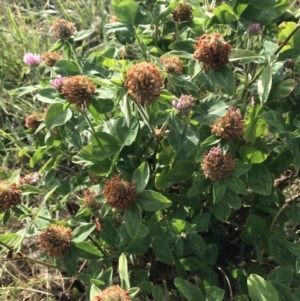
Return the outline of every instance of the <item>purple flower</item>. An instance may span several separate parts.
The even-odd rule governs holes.
[[[40,55],[31,53],[26,53],[23,58],[23,62],[24,61],[26,65],[31,66],[37,66],[41,63],[42,59],[41,59]]]
[[[39,179],[39,174],[36,172],[35,171],[32,175],[32,177],[29,181],[29,185],[30,183],[32,185],[37,183]]]
[[[252,24],[248,27],[247,32],[252,35],[258,35],[261,29],[261,27],[259,23],[254,23]]]
[[[58,76],[54,79],[50,81],[51,84],[53,88],[57,89],[55,90],[60,90],[61,86],[63,85],[64,77],[60,76],[62,75],[56,75]]]
[[[176,100],[173,99],[172,101],[172,105],[175,109],[177,107],[177,103]]]

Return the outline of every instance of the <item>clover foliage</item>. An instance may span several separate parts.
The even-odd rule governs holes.
[[[104,42],[92,51],[77,52],[78,44],[87,43],[94,30],[76,25],[65,20],[56,20],[52,29],[55,38],[52,48],[40,57],[29,53],[24,60],[35,77],[35,85],[16,89],[13,94],[20,99],[26,93],[41,104],[41,112],[34,112],[26,118],[27,133],[35,142],[19,151],[19,156],[25,158],[34,172],[25,176],[21,169],[10,173],[0,183],[0,208],[4,225],[11,219],[22,221],[24,228],[15,233],[6,233],[0,237],[2,255],[9,261],[16,257],[53,267],[79,280],[84,286],[87,300],[177,300],[200,301],[204,300],[267,301],[300,300],[300,246],[298,232],[300,219],[298,171],[300,167],[300,70],[299,55],[300,47],[299,14],[288,0],[247,1],[243,0],[201,2],[193,0],[184,2],[161,0],[113,0],[111,15],[106,24]],[[22,240],[33,236],[43,252],[38,260],[22,253]]]

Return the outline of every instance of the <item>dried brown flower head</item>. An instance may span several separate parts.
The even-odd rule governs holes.
[[[124,210],[131,206],[136,200],[136,198],[135,187],[133,186],[128,182],[120,179],[120,174],[118,174],[111,179],[106,182],[103,191],[103,193],[108,203],[113,207]]]
[[[126,290],[124,290],[118,286],[111,286],[101,291],[101,293],[94,297],[93,301],[131,301]]]
[[[220,34],[216,33],[212,34],[205,34],[199,37],[197,42],[195,45],[196,50],[194,54],[194,58],[202,62],[206,71],[209,71],[210,69],[215,70],[219,67],[225,65],[229,60],[229,54],[231,53],[232,47],[229,43],[225,42]]]
[[[51,67],[53,67],[55,63],[61,59],[61,56],[56,52],[47,52],[45,53],[41,56],[42,60],[46,66]]]
[[[65,40],[70,38],[76,31],[76,29],[75,24],[70,22],[63,19],[56,19],[54,23],[52,28],[55,39],[59,40]]]
[[[174,21],[179,23],[183,22],[192,21],[193,19],[193,9],[190,5],[185,2],[181,2],[172,12],[173,18]]]
[[[95,91],[96,87],[93,83],[89,81],[86,77],[81,75],[76,75],[78,76],[74,76],[67,78],[64,79],[61,89],[62,92],[69,102],[74,103],[79,108],[84,108],[88,107],[91,101],[91,98]]]
[[[26,117],[25,124],[26,127],[30,129],[35,131],[39,126],[43,120],[44,118],[44,114],[34,113]]]
[[[127,75],[125,85],[128,89],[128,94],[133,98],[140,104],[151,104],[154,100],[158,98],[163,89],[163,78],[159,70],[155,64],[146,62],[136,64],[127,71]]]
[[[68,250],[71,242],[72,233],[70,229],[66,227],[58,225],[51,225],[51,226],[38,235],[38,241],[43,251],[48,253],[49,255],[53,257],[58,258],[64,257]]]
[[[227,140],[233,141],[242,136],[243,134],[243,128],[244,122],[241,116],[240,110],[239,109],[235,110],[235,108],[231,107],[230,107],[227,112],[223,117],[216,119],[211,127],[212,129],[212,133],[219,137],[221,137]]]
[[[97,202],[95,198],[97,197],[96,191],[92,189],[89,188],[84,191],[84,205],[90,209],[93,210],[97,210],[101,209],[102,205],[101,203]]]
[[[166,72],[174,74],[182,74],[183,65],[183,61],[177,57],[173,57],[169,58],[162,58],[160,59],[163,65]]]
[[[227,177],[231,172],[234,167],[234,159],[231,154],[227,153],[226,155],[223,155],[221,150],[220,147],[213,147],[209,152],[205,154],[203,162],[201,165],[202,168],[206,177],[206,178],[210,178],[212,181],[216,181]]]
[[[19,190],[19,186],[15,183],[10,184],[7,180],[3,180],[5,181],[0,181],[0,213],[2,213],[8,210],[12,207],[16,206],[21,203],[21,195],[20,197],[21,191]]]

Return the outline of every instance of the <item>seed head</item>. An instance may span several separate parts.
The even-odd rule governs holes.
[[[94,297],[93,301],[131,301],[131,300],[128,295],[128,293],[127,291],[122,289],[118,286],[111,286],[101,291],[101,293]]]
[[[221,150],[220,147],[213,147],[209,152],[205,154],[203,162],[201,165],[202,168],[206,177],[206,178],[210,178],[212,181],[216,181],[227,177],[231,172],[234,167],[234,160],[231,154],[227,153],[226,155],[223,155]]]
[[[124,210],[131,206],[136,200],[136,198],[135,187],[133,186],[128,182],[120,179],[120,174],[118,174],[108,181],[105,184],[103,191],[103,193],[108,203],[113,207]]]
[[[34,113],[26,117],[25,124],[26,127],[34,131],[37,129],[43,120],[44,114]]]
[[[213,34],[205,34],[199,37],[197,42],[195,45],[196,50],[194,54],[194,58],[197,59],[203,63],[205,71],[209,71],[210,69],[215,70],[219,67],[225,65],[229,60],[229,55],[232,49],[232,47],[229,43],[225,42],[220,34],[215,33]]]
[[[128,89],[128,94],[133,98],[140,104],[151,104],[154,100],[158,98],[163,89],[163,78],[156,65],[152,63],[143,62],[137,64],[129,69],[127,72],[127,76],[126,78],[125,85]]]
[[[79,108],[84,108],[88,107],[91,102],[91,98],[95,91],[96,87],[94,84],[89,81],[86,77],[81,75],[76,75],[78,76],[73,76],[68,78],[64,78],[63,83],[61,87],[62,92],[69,102],[74,103]]]
[[[33,67],[34,66],[38,66],[41,62],[42,60],[40,55],[31,53],[26,53],[23,58],[24,63],[29,66]]]
[[[12,207],[16,206],[21,203],[21,195],[20,197],[21,191],[19,190],[19,186],[15,183],[10,184],[7,180],[2,180],[4,181],[0,181],[0,213],[2,213],[8,210]]]
[[[250,35],[258,35],[260,32],[261,28],[260,23],[255,23],[251,24],[248,28],[247,31]]]
[[[237,139],[243,135],[243,128],[244,122],[241,116],[240,110],[239,109],[235,110],[235,108],[231,107],[230,107],[227,112],[223,117],[216,119],[211,127],[213,132],[216,136],[221,137],[227,140],[233,141]]]
[[[162,58],[160,59],[167,73],[176,74],[182,74],[183,65],[183,61],[177,57],[172,57],[170,58]]]
[[[71,241],[72,233],[70,229],[63,226],[57,225],[52,225],[41,233],[38,237],[38,241],[40,245],[43,252],[47,252],[50,256],[57,258],[65,257],[64,256],[68,251]]]
[[[179,23],[184,22],[192,21],[193,19],[193,9],[190,5],[185,2],[181,2],[172,12],[173,18],[174,21]]]
[[[57,77],[55,79],[51,80],[50,79],[50,84],[51,84],[53,88],[59,91],[60,91],[63,84],[63,80],[64,82],[65,77],[60,76],[62,75],[57,75]]]
[[[65,40],[70,38],[76,31],[76,29],[75,24],[70,22],[63,19],[57,19],[54,23],[52,28],[53,32],[53,34],[56,40]]]
[[[41,56],[42,60],[46,66],[51,67],[53,67],[55,63],[61,59],[61,56],[56,52],[47,52],[45,53]]]
[[[283,68],[286,69],[290,69],[290,70],[295,68],[295,64],[296,65],[294,60],[290,59],[286,59],[283,65]]]
[[[102,205],[101,203],[97,202],[95,198],[97,197],[96,191],[92,189],[89,188],[84,191],[84,205],[90,209],[95,211],[101,209]]]

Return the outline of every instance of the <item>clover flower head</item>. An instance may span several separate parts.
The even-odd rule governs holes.
[[[26,127],[34,131],[38,128],[44,118],[44,114],[36,113],[32,113],[34,114],[31,114],[26,117],[25,124]]]
[[[159,71],[158,67],[154,63],[143,62],[135,65],[128,70],[126,78],[125,85],[128,89],[128,93],[137,103],[142,104],[146,104],[150,105],[154,100],[158,98],[161,93],[163,89],[163,79],[162,75]]]
[[[80,75],[69,77],[63,79],[63,83],[61,87],[61,91],[67,99],[70,102],[75,104],[79,109],[86,108],[90,105],[91,101],[91,99],[95,91],[96,87],[89,79],[84,76]]]
[[[21,203],[21,191],[19,190],[19,186],[15,183],[10,184],[7,180],[2,180],[4,181],[0,181],[0,213],[2,213],[8,210],[12,207],[16,206]]]
[[[174,57],[166,58],[162,58],[160,59],[167,73],[176,74],[182,74],[183,65],[183,61],[177,57],[175,55]]]
[[[100,193],[100,191],[96,191],[92,189],[89,188],[84,191],[84,205],[90,209],[93,210],[97,210],[101,209],[102,205],[101,203],[97,202],[96,198]]]
[[[114,286],[109,287],[100,292],[100,294],[96,295],[93,300],[94,301],[131,301],[126,290],[124,290],[118,286],[114,285]]]
[[[31,53],[26,53],[23,58],[24,63],[27,65],[32,67],[37,66],[41,63],[42,60],[40,55]]]
[[[55,63],[61,59],[61,56],[56,52],[47,52],[43,54],[42,54],[41,58],[45,65],[49,67],[53,67]]]
[[[60,258],[64,257],[68,250],[71,242],[72,234],[70,228],[58,225],[52,225],[49,227],[41,233],[40,233],[38,237],[38,241],[43,251],[48,253],[51,257]]]
[[[173,18],[174,21],[178,23],[192,21],[193,19],[193,9],[190,5],[185,2],[181,2],[172,12]]]
[[[21,180],[21,184],[25,184],[36,185],[38,182],[39,178],[39,174],[36,172],[32,172],[34,173],[30,173],[24,176]]]
[[[59,91],[60,91],[61,88],[63,84],[63,82],[65,78],[65,77],[60,76],[62,75],[57,75],[57,77],[55,79],[51,80],[50,79],[50,84],[51,84],[53,88]]]
[[[130,207],[136,200],[136,196],[135,187],[133,186],[128,182],[124,180],[120,179],[121,174],[118,174],[111,179],[106,182],[103,191],[104,196],[109,204],[113,207],[116,208],[124,210]]]
[[[177,102],[174,96],[172,102],[172,106],[179,111],[181,111],[183,114],[184,115],[188,116],[192,107],[195,105],[195,99],[190,95],[183,95],[183,93]]]
[[[216,119],[211,127],[213,132],[216,136],[221,137],[227,140],[232,141],[236,140],[237,139],[243,135],[243,131],[244,121],[241,116],[240,110],[233,107],[230,107],[225,115],[225,116]]]
[[[251,35],[258,35],[260,33],[261,27],[260,23],[255,23],[251,24],[247,29],[247,32]]]
[[[52,28],[55,39],[60,40],[65,40],[70,38],[76,31],[76,29],[75,24],[70,22],[63,19],[57,19],[54,23]]]
[[[231,53],[232,47],[229,43],[224,41],[222,35],[217,33],[212,34],[205,34],[199,37],[197,43],[194,45],[196,49],[193,56],[196,59],[203,63],[205,71],[216,70],[217,68],[226,64],[229,62],[229,54]]]
[[[206,177],[206,178],[210,178],[212,181],[216,181],[227,177],[231,172],[234,167],[234,159],[230,153],[226,153],[224,156],[220,147],[212,147],[209,152],[205,154],[204,159],[201,165],[202,168]]]

